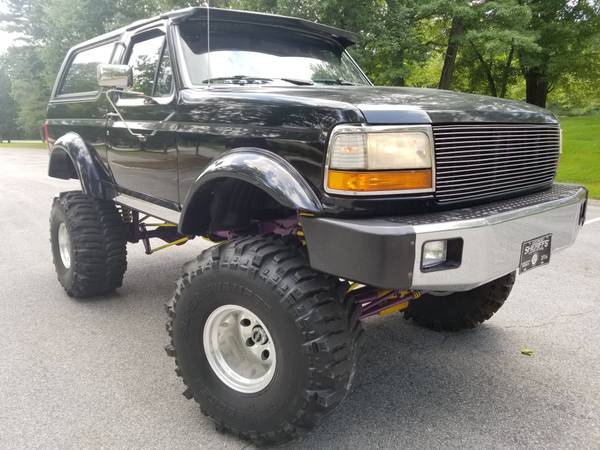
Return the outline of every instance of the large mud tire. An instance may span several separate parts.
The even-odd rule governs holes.
[[[453,293],[448,295],[435,295],[427,294],[412,302],[403,314],[406,319],[411,319],[417,324],[423,327],[437,331],[457,331],[474,328],[485,321],[489,320],[503,305],[509,296],[515,281],[515,272],[505,276],[470,291]]]
[[[343,290],[338,280],[310,268],[304,250],[292,241],[272,236],[258,236],[237,239],[206,250],[195,260],[186,265],[173,298],[167,305],[169,319],[166,327],[172,340],[166,352],[176,358],[177,374],[181,376],[187,388],[184,395],[197,401],[203,413],[213,419],[218,429],[259,444],[276,444],[293,440],[314,427],[346,397],[354,376],[358,342],[362,331],[356,308],[344,305],[341,299]],[[225,305],[238,305],[250,311],[260,319],[271,335],[276,355],[274,374],[269,384],[258,392],[244,393],[232,388],[211,367],[206,355],[204,330],[210,315]]]
[[[59,282],[70,297],[86,298],[110,293],[122,285],[124,274],[127,268],[126,251],[126,227],[114,203],[93,198],[79,191],[61,193],[53,202],[50,220],[50,238],[53,260]]]

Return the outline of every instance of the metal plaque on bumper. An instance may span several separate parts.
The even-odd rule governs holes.
[[[552,234],[548,234],[525,242],[522,245],[519,272],[523,273],[540,266],[547,265],[550,261],[551,252]]]

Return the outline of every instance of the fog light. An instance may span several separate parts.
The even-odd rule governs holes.
[[[440,265],[446,262],[447,256],[447,240],[440,240],[438,241],[432,241],[425,243],[423,247],[422,258],[422,267],[426,269]]]

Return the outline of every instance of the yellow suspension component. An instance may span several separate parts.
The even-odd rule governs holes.
[[[298,229],[296,233],[296,235],[303,246],[307,246],[306,245],[305,235],[300,223],[298,223]]]
[[[148,224],[144,223],[145,226],[156,227],[175,227],[179,226],[177,224],[169,223],[162,223],[158,224],[150,223]]]
[[[387,296],[393,293],[395,291],[393,290],[387,290],[383,289],[378,291],[377,294],[378,297],[382,297]],[[403,293],[399,293],[399,294],[395,296],[389,300],[394,299],[401,295]]]
[[[354,283],[351,284],[347,291],[347,293],[348,293],[359,288],[363,286],[362,284],[354,282]]]
[[[422,296],[421,291],[399,291],[395,297],[395,298],[400,299],[404,297],[411,297],[404,302],[398,303],[387,308],[379,312],[378,315],[383,317],[396,312],[403,311],[408,308],[411,301],[416,300]]]
[[[409,305],[410,301],[407,300],[406,302],[403,302],[390,307],[390,308],[383,310],[378,313],[379,316],[386,316],[393,313],[405,310]]]
[[[189,237],[185,237],[175,241],[158,247],[151,250],[149,254],[152,254],[161,250],[163,250],[170,247],[178,245],[181,245],[189,241]]]

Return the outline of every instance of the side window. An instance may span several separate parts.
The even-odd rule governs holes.
[[[167,45],[166,47],[165,45],[159,68],[157,76],[157,81],[156,90],[154,95],[158,97],[170,95],[172,90],[173,75],[169,53]]]
[[[109,62],[114,48],[115,43],[110,43],[101,46],[81,51],[75,55],[71,63],[63,80],[62,85],[58,94],[72,94],[98,91],[97,74],[97,68],[98,64]]]
[[[149,96],[154,96],[155,86],[155,79],[159,64],[165,38],[163,34],[143,40],[134,43],[129,56],[128,63],[132,68],[133,72],[133,90],[141,92]]]

